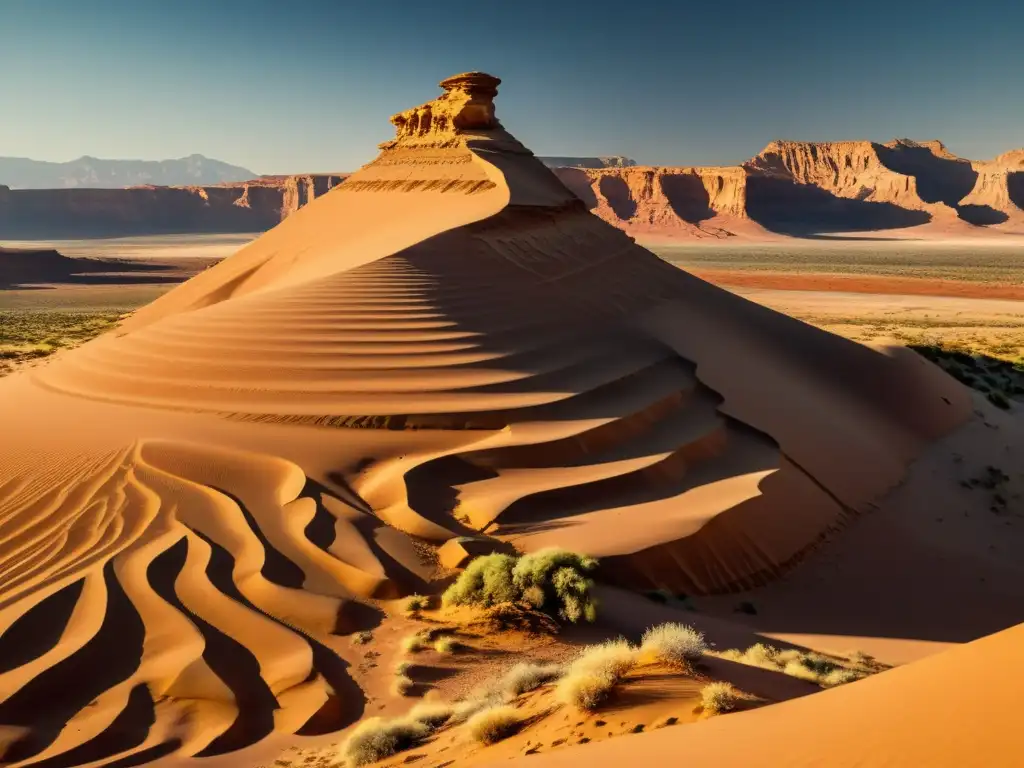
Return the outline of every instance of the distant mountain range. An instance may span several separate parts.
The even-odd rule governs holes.
[[[194,186],[243,181],[255,178],[257,174],[245,168],[228,164],[196,154],[184,158],[155,161],[102,159],[86,156],[64,163],[39,161],[26,158],[0,157],[0,184],[15,189],[97,188],[108,189],[144,185],[169,186]]]

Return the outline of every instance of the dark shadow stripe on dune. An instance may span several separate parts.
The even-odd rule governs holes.
[[[265,554],[265,560],[260,572],[263,577],[274,583],[283,586],[296,589],[301,589],[305,581],[305,574],[301,567],[295,563],[274,547],[267,538],[258,524],[255,518],[239,498],[222,488],[210,485],[211,489],[230,499],[237,505],[249,527],[259,540]]]
[[[99,631],[78,651],[40,674],[0,705],[0,724],[11,726],[25,726],[31,729],[28,734],[13,745],[4,756],[5,762],[17,762],[28,759],[52,743],[69,720],[103,693],[129,678],[140,666],[146,629],[142,621],[116,578],[112,562],[108,562],[103,571],[107,594],[104,618]]]
[[[53,649],[57,644],[72,614],[84,586],[85,581],[81,579],[64,587],[37,604],[15,621],[0,637],[0,674],[4,674],[25,664]]]
[[[33,764],[33,768],[71,768],[96,761],[128,751],[142,744],[155,721],[154,703],[147,686],[143,684],[137,684],[131,691],[126,706],[108,727],[93,739],[70,750]],[[176,741],[170,745],[173,750]]]
[[[212,755],[227,752],[255,743],[274,731],[273,713],[278,707],[276,698],[262,678],[259,661],[245,646],[223,633],[184,605],[174,589],[175,582],[185,565],[188,554],[188,538],[183,538],[153,560],[147,572],[147,579],[157,594],[193,621],[204,640],[203,659],[214,673],[229,687],[235,697],[238,714],[233,724],[206,747],[200,755]],[[211,555],[205,574],[213,586],[227,596],[251,608],[236,588],[232,579],[234,561],[229,554],[215,543],[197,533],[211,548]]]

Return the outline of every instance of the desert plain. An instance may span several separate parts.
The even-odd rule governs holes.
[[[6,766],[237,765],[324,768],[360,765],[617,765],[673,759],[745,766],[1020,765],[1024,759],[1016,734],[1024,688],[1012,671],[1024,640],[1022,428],[1018,398],[1024,395],[1024,242],[1014,230],[1011,201],[936,193],[899,216],[910,232],[764,232],[722,205],[715,226],[682,220],[652,234],[652,219],[616,226],[622,203],[605,170],[590,172],[594,200],[536,159],[496,118],[497,77],[468,72],[441,82],[442,96],[391,118],[396,132],[378,158],[262,233],[209,233],[5,242],[0,279],[0,604],[0,763]],[[940,146],[895,144],[880,155],[954,163]],[[977,172],[1004,179],[1009,159]]]

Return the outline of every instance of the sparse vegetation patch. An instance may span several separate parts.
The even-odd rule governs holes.
[[[489,607],[505,603],[520,604],[572,623],[596,620],[596,604],[591,593],[593,583],[586,575],[598,565],[594,558],[560,549],[547,549],[519,557],[498,553],[475,558],[443,595],[441,600],[445,606],[462,605]]]

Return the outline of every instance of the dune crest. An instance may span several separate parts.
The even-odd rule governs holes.
[[[597,217],[497,121],[493,107],[498,78],[469,72],[442,82],[443,96],[392,118],[397,133],[375,160],[244,249],[140,310],[116,331],[68,353],[44,369],[0,382],[0,419],[24,439],[0,444],[0,732],[4,763],[62,765],[221,754],[276,738],[337,730],[359,718],[364,704],[337,651],[372,598],[412,591],[426,579],[416,549],[462,535],[494,536],[527,551],[557,543],[604,558],[605,579],[705,593],[757,583],[780,573],[848,515],[863,511],[897,482],[923,446],[968,418],[971,402],[962,387],[910,352],[869,350],[748,302],[670,266]]]

